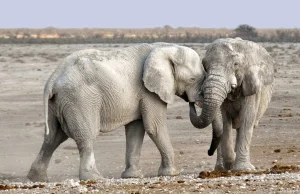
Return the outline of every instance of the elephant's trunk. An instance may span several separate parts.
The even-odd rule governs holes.
[[[203,102],[202,111],[200,116],[197,116],[196,110],[194,104],[195,103],[190,103],[190,120],[194,127],[199,128],[203,128],[207,127],[211,123],[213,123],[213,137],[211,143],[210,149],[208,151],[208,155],[212,156],[218,146],[220,142],[221,136],[223,132],[223,127],[222,118],[221,114],[220,107],[227,96],[227,92],[225,83],[224,78],[220,76],[221,80],[217,81],[216,79],[208,79],[205,84],[203,88]]]
[[[210,82],[206,82],[205,86],[203,88],[203,93],[204,95],[202,105],[203,103],[202,111],[200,116],[197,116],[196,110],[194,104],[195,103],[190,103],[190,120],[194,127],[199,128],[204,128],[208,126],[214,119],[217,111],[220,107],[227,95],[226,91],[222,84],[214,81]]]
[[[208,155],[211,156],[213,155],[219,144],[221,140],[221,137],[223,133],[223,121],[220,108],[219,110],[218,108],[214,121],[212,123],[213,132],[212,136],[213,136],[210,147],[208,151]]]

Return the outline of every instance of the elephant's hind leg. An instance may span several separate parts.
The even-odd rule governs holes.
[[[64,112],[64,116],[66,120],[70,135],[70,137],[74,139],[77,145],[79,151],[80,157],[79,180],[96,180],[102,178],[96,166],[93,145],[94,140],[95,140],[99,130],[99,113],[97,107],[94,107],[88,103],[77,103],[81,106],[72,107],[68,107]]]
[[[31,181],[36,182],[46,182],[48,181],[47,170],[50,160],[53,154],[53,153],[59,145],[63,142],[68,139],[68,137],[62,130],[58,121],[54,115],[50,114],[49,115],[49,125],[50,131],[49,135],[48,135],[44,137],[44,141],[41,149],[37,157],[33,163],[29,172],[27,176]]]
[[[140,154],[144,137],[145,133],[145,131],[142,120],[137,120],[130,123],[125,126],[126,138],[126,168],[124,172],[122,173],[121,177],[124,178],[141,178],[142,174],[139,169],[139,164]]]
[[[82,141],[77,139],[76,142],[79,150],[80,158],[80,159],[79,180],[96,180],[102,178],[102,176],[101,175],[97,169],[95,161],[94,153],[93,149],[93,145],[92,140],[88,140],[86,139]]]

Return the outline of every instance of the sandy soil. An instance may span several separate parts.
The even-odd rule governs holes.
[[[230,192],[247,192],[251,191],[262,192],[300,192],[300,173],[269,176],[252,176],[224,178],[205,180],[196,178],[200,171],[211,171],[214,167],[216,156],[208,157],[207,152],[211,137],[211,127],[200,130],[193,127],[190,123],[188,116],[188,104],[177,97],[175,102],[168,107],[168,126],[176,157],[176,162],[181,175],[177,177],[169,178],[165,177],[161,178],[155,177],[160,163],[160,154],[148,136],[145,136],[140,163],[146,179],[133,179],[125,180],[119,179],[121,173],[124,169],[125,147],[124,127],[110,133],[100,134],[95,143],[95,152],[98,169],[106,179],[89,185],[78,183],[78,176],[79,156],[75,143],[70,139],[61,145],[56,151],[50,163],[48,174],[51,182],[62,182],[45,185],[49,192],[63,192],[67,190],[72,193],[68,186],[75,188],[85,188],[81,191],[123,192],[136,192],[145,193],[170,191],[183,192],[182,188],[187,192],[211,192],[215,193]],[[42,96],[44,84],[61,59],[74,51],[89,48],[108,50],[119,48],[128,45],[0,45],[0,127],[1,131],[0,140],[0,185],[6,184],[11,185],[24,183],[31,184],[25,177],[43,142],[44,122]],[[290,165],[300,165],[300,102],[299,98],[300,88],[300,44],[268,44],[263,44],[276,60],[276,73],[275,90],[272,101],[258,128],[256,128],[253,136],[251,150],[251,160],[258,170],[266,170],[275,164]],[[188,44],[203,57],[205,50],[205,44]],[[32,190],[24,190],[21,192],[30,191],[44,193],[42,189],[36,188]],[[19,193],[19,190],[10,190],[5,192]]]

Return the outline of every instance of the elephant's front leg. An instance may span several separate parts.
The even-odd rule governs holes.
[[[137,120],[130,123],[125,126],[126,138],[126,168],[124,172],[122,173],[121,177],[124,178],[140,178],[143,176],[139,169],[139,162],[141,149],[144,137],[145,131],[144,127],[143,122],[142,120]]]
[[[174,152],[169,136],[166,126],[162,127],[161,127],[154,129],[156,130],[147,131],[148,134],[153,141],[156,145],[161,155],[161,164],[158,172],[158,176],[175,176],[179,174],[179,173],[176,169],[174,159]]]
[[[252,96],[246,97],[243,103],[242,108],[240,114],[240,120],[241,124],[239,130],[237,134],[236,151],[236,158],[235,163],[233,169],[233,171],[254,171],[255,167],[251,164],[250,159],[250,148],[253,130],[254,125],[258,108],[259,95],[254,95]]]
[[[226,111],[223,111],[222,116],[223,114],[223,134],[221,140],[221,146],[223,162],[224,168],[227,170],[231,170],[234,164],[236,156],[235,152],[234,152],[232,128],[232,120],[231,118]]]
[[[142,103],[142,115],[145,129],[147,133],[153,141],[157,147],[161,155],[161,165],[158,172],[158,176],[174,176],[180,174],[176,169],[174,159],[174,151],[170,139],[167,127],[167,104],[159,99],[156,95],[149,101],[147,100]]]
[[[218,171],[225,170],[224,164],[223,161],[221,146],[219,145],[217,149],[217,157],[215,166],[215,170]]]

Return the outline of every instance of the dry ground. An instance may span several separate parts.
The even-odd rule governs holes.
[[[125,147],[124,127],[110,133],[100,134],[95,143],[95,152],[98,168],[106,179],[97,183],[91,183],[88,191],[97,190],[101,192],[138,192],[142,193],[161,192],[211,192],[215,193],[230,192],[282,192],[295,193],[300,192],[300,173],[277,176],[260,176],[248,175],[244,177],[206,180],[196,179],[200,171],[208,171],[213,170],[216,156],[208,157],[207,152],[211,137],[211,127],[200,130],[195,128],[190,124],[188,116],[188,104],[177,97],[175,102],[168,107],[168,126],[176,157],[177,168],[181,171],[181,176],[172,178],[155,178],[160,162],[160,155],[152,141],[146,136],[144,141],[141,158],[141,167],[146,177],[154,177],[150,179],[140,179],[125,180],[119,179],[121,173],[124,169]],[[44,131],[44,122],[42,96],[44,84],[61,59],[74,51],[86,48],[95,48],[103,50],[111,50],[128,45],[0,45],[0,184],[14,185],[11,182],[27,182],[25,177],[42,144]],[[266,170],[275,164],[290,165],[300,165],[300,62],[300,44],[269,44],[263,44],[275,59],[277,64],[275,87],[272,101],[258,128],[254,132],[251,149],[251,162],[260,170]],[[58,186],[54,183],[47,186],[49,192],[63,192],[67,190],[72,193],[75,188],[81,188],[80,184],[69,179],[78,180],[79,155],[74,142],[70,138],[57,149],[50,163],[48,173],[51,182],[61,182]],[[187,44],[198,52],[201,57],[205,54],[205,44]],[[42,189],[37,188],[29,191],[44,193]],[[5,192],[20,192],[17,190],[11,190]],[[71,184],[73,190],[68,189]]]

